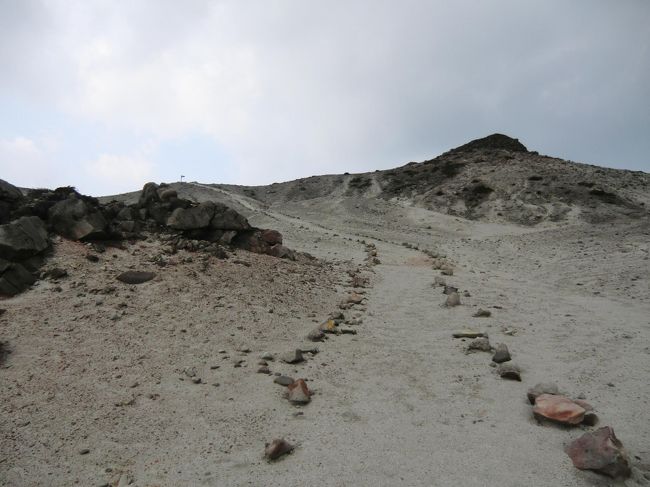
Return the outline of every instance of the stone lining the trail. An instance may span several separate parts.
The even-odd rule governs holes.
[[[606,426],[592,432],[586,433],[571,443],[566,449],[567,454],[571,459],[575,467],[582,470],[592,470],[598,473],[606,475],[612,478],[628,478],[631,474],[628,455],[619,439],[615,436],[613,428]]]

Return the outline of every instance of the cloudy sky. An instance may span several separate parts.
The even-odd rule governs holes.
[[[0,178],[25,187],[72,185],[88,194],[102,195],[137,189],[146,181],[175,181],[183,174],[190,181],[263,184],[317,174],[373,170],[426,159],[468,141],[497,131],[519,138],[529,149],[581,162],[650,171],[650,0],[455,0],[344,0],[321,1],[301,0],[129,0],[0,0]]]

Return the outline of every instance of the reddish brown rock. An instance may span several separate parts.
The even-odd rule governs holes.
[[[608,476],[614,478],[626,478],[630,476],[631,472],[627,455],[622,444],[615,435],[613,430],[610,426],[605,426],[592,433],[586,433],[574,441],[566,448],[566,452],[571,459],[575,467],[582,470],[591,470]]]
[[[298,379],[287,386],[288,392],[288,398],[290,402],[298,404],[305,404],[310,402],[311,393],[303,379]]]
[[[275,439],[270,443],[266,444],[265,451],[265,457],[269,460],[274,460],[294,450],[294,446],[289,443],[283,439]]]
[[[533,413],[538,419],[545,419],[564,424],[575,425],[579,424],[583,421],[586,410],[572,400],[560,395],[542,394],[536,398]]]
[[[263,241],[272,246],[278,244],[283,244],[283,238],[281,233],[275,230],[270,229],[266,229],[261,231],[261,237]]]

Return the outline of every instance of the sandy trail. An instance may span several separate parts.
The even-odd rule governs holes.
[[[642,472],[650,463],[650,391],[646,382],[650,372],[650,305],[647,225],[523,229],[516,226],[483,224],[384,202],[337,200],[267,207],[249,198],[212,186],[185,184],[179,187],[243,206],[253,225],[281,230],[288,246],[327,260],[320,268],[301,268],[298,264],[242,252],[236,256],[253,264],[247,268],[233,261],[213,262],[205,273],[198,257],[180,253],[151,286],[120,290],[120,296],[91,294],[87,289],[107,286],[115,273],[127,266],[142,267],[161,251],[156,241],[144,243],[103,258],[102,269],[77,260],[70,244],[56,257],[86,289],[62,283],[62,295],[48,281],[8,303],[7,335],[16,350],[2,380],[12,399],[6,403],[12,423],[4,423],[11,452],[0,465],[1,485],[116,485],[122,477],[136,486],[199,485],[449,486],[609,486],[608,479],[574,469],[562,448],[585,430],[537,425],[524,395],[536,382],[553,381],[574,397],[581,394],[595,407],[603,425],[611,425],[633,455],[636,471],[628,486],[647,484]],[[360,238],[376,243],[381,264],[373,267],[365,305],[344,313],[364,318],[357,335],[336,336],[317,346],[320,352],[298,366],[272,362],[271,370],[307,379],[315,394],[310,405],[298,408],[288,403],[271,377],[254,372],[262,351],[281,352],[299,345],[312,346],[303,337],[329,314],[348,291],[346,270],[361,265],[366,256]],[[523,383],[497,378],[487,353],[465,354],[466,342],[452,338],[453,331],[470,327],[488,331],[492,343],[506,343],[523,373]],[[431,285],[437,273],[423,252],[402,246],[402,241],[442,251],[458,265],[446,282],[470,293],[456,309],[443,308],[444,295]],[[264,442],[282,436],[298,446],[293,454],[269,465],[262,456]],[[205,383],[193,385],[183,370],[194,366]],[[492,310],[492,318],[472,318],[478,307]],[[122,309],[128,312],[116,322],[109,317]],[[134,398],[134,404],[116,407],[115,402]],[[232,365],[235,359],[247,359],[243,368]],[[77,453],[82,445],[91,448],[87,456]]]

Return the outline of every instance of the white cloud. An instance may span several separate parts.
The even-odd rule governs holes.
[[[32,187],[38,186],[42,187],[46,186],[53,180],[57,170],[49,157],[48,147],[53,145],[51,138],[41,141],[36,141],[23,136],[18,136],[11,138],[0,139],[0,177],[16,185]]]
[[[649,47],[647,23],[650,10],[641,2],[626,2],[625,6],[605,1],[577,2],[569,6],[561,0],[525,3],[512,0],[443,2],[408,0],[402,3],[355,0],[351,2],[282,1],[169,1],[49,0],[43,3],[24,0],[11,11],[11,1],[0,6],[0,65],[7,68],[0,79],[1,92],[18,92],[32,100],[58,107],[91,124],[160,140],[197,134],[211,136],[235,164],[238,183],[262,183],[317,173],[368,170],[426,158],[470,139],[499,130],[518,137],[533,149],[589,162],[635,161],[650,150],[648,142],[638,135],[650,122],[642,101],[649,98],[650,70],[643,54]],[[107,172],[106,181],[120,184],[109,167],[136,165],[136,175],[148,174],[156,180],[154,161],[147,155],[114,156],[110,148],[89,167],[96,173]]]
[[[135,190],[140,188],[147,182],[154,178],[154,164],[143,155],[127,155],[101,154],[96,160],[89,163],[85,168],[88,179],[87,184],[93,187],[101,194],[110,194],[114,192],[126,192]]]

